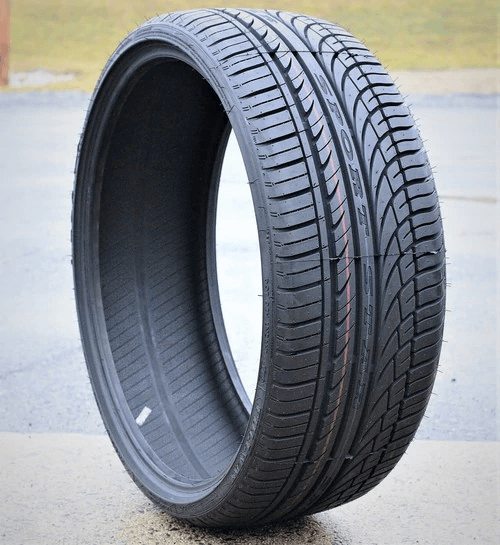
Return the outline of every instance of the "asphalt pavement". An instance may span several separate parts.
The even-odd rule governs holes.
[[[107,543],[252,543],[383,544],[424,543],[442,544],[497,543],[499,533],[498,502],[499,421],[497,417],[499,379],[498,358],[498,329],[499,197],[499,94],[409,94],[408,101],[419,125],[434,169],[443,214],[448,258],[448,310],[440,370],[426,417],[406,457],[382,484],[360,501],[312,518],[249,532],[210,532],[194,529],[158,512],[133,485],[111,449],[94,402],[81,350],[73,298],[70,238],[71,198],[75,153],[90,96],[80,92],[0,93],[0,544]],[[236,150],[227,155],[227,196],[240,198],[231,185],[232,173],[238,171]],[[253,240],[244,237],[240,246],[227,242],[227,254],[237,260],[239,252],[248,252]]]

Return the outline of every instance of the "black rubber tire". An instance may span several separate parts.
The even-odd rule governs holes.
[[[94,92],[79,150],[74,198],[73,227],[75,289],[83,346],[94,391],[105,425],[125,466],[145,493],[172,514],[201,525],[232,526],[259,524],[331,508],[363,495],[389,474],[413,438],[430,396],[439,359],[445,308],[445,256],[439,206],[431,170],[415,124],[395,85],[372,54],[346,31],[330,23],[302,15],[260,10],[208,9],[157,16],[130,34],[110,59]],[[244,158],[259,230],[263,283],[263,332],[259,377],[253,406],[241,386],[225,332],[218,294],[214,241],[217,194],[221,166],[230,128],[234,131]]]

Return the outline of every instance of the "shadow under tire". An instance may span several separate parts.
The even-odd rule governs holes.
[[[368,492],[392,470],[413,438],[430,397],[440,354],[445,307],[445,253],[438,199],[428,160],[413,120],[392,80],[366,47],[337,25],[303,15],[262,10],[206,9],[160,15],[130,33],[109,60],[93,94],[77,157],[72,233],[75,291],[82,342],[93,389],[106,427],[121,460],[141,490],[171,514],[205,526],[244,526],[309,514],[346,503]],[[230,130],[239,142],[254,202],[261,254],[263,311],[261,357],[255,399],[251,404],[238,376],[225,331],[218,291],[215,252],[215,225],[219,179]]]

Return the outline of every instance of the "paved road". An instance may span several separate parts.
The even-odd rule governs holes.
[[[448,253],[448,312],[441,366],[427,416],[403,460],[381,485],[362,499],[314,518],[249,532],[200,531],[158,512],[130,481],[109,444],[95,406],[84,365],[73,302],[70,250],[71,197],[75,151],[89,99],[84,93],[50,93],[0,94],[0,545],[98,544],[223,544],[228,542],[250,544],[380,545],[496,543],[499,532],[496,491],[499,430],[496,415],[498,396],[498,355],[497,286],[499,194],[495,160],[498,155],[498,116],[495,96],[436,96],[412,95],[409,99],[428,147],[442,201]],[[223,255],[231,262],[252,249],[252,232],[226,239]],[[225,195],[234,202],[242,197],[230,183],[238,168],[234,153],[227,166]],[[233,287],[248,281],[232,277],[224,282]],[[238,340],[247,349],[248,338]]]
[[[96,410],[84,367],[73,303],[70,255],[70,211],[75,152],[89,97],[82,93],[63,93],[0,94],[0,332],[0,431],[104,433]],[[497,115],[495,98],[491,96],[416,96],[409,99],[426,141],[442,201],[449,262],[448,312],[444,347],[434,397],[418,436],[422,439],[491,440],[496,438],[497,369],[496,254],[498,246],[496,220],[498,214],[496,169]],[[228,176],[238,168],[229,164]],[[227,194],[236,199],[229,183]]]

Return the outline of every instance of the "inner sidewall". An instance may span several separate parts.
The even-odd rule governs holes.
[[[189,65],[179,60],[168,59],[152,63],[142,70],[140,78],[123,97],[109,121],[113,127],[103,164],[100,200],[98,253],[102,302],[113,367],[127,407],[120,407],[134,423],[134,429],[180,482],[188,483],[208,481],[221,474],[235,457],[248,424],[248,405],[237,377],[225,334],[217,293],[214,249],[209,241],[214,237],[215,210],[214,205],[222,159],[229,131],[229,122],[219,98],[204,78]]]

